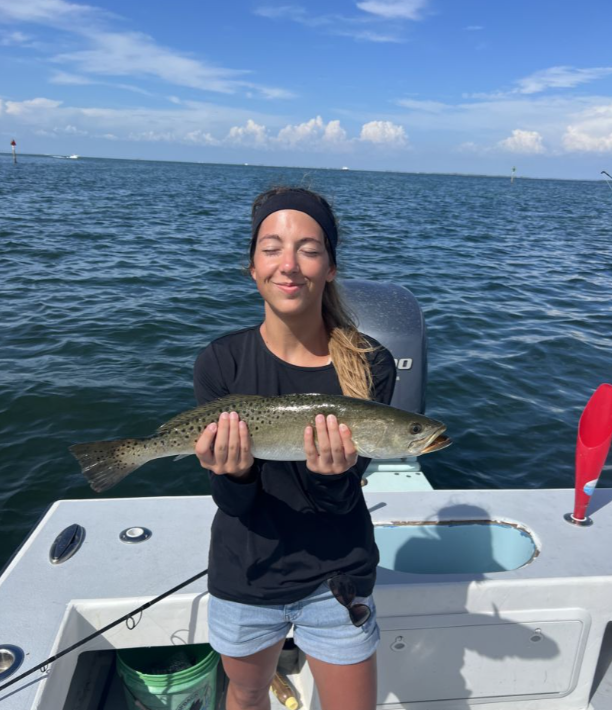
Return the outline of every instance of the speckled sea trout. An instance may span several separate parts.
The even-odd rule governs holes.
[[[298,394],[270,397],[251,395],[230,395],[182,413],[163,424],[152,436],[142,439],[126,439],[79,444],[69,447],[81,465],[82,471],[95,491],[101,492],[113,486],[133,471],[153,459],[170,456],[183,456],[194,454],[194,445],[207,424],[218,421],[221,413],[236,411],[247,424],[251,438],[251,450],[254,457],[267,460],[302,461],[306,459],[304,448],[304,432],[306,425],[314,426],[316,414],[334,415],[351,429],[353,441],[360,455],[374,459],[387,459],[427,453],[443,448],[452,442],[442,434],[446,428],[444,424],[430,418],[371,401],[335,395],[311,394]]]

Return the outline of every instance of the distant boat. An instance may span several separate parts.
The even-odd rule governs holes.
[[[349,168],[345,166],[344,166],[340,169],[345,170],[349,170]]]
[[[78,159],[79,157],[79,155],[74,154],[69,156],[67,156],[71,159]]]

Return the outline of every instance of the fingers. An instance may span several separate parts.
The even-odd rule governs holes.
[[[337,441],[332,452],[332,439],[333,433],[337,433],[337,422],[336,418],[330,415],[327,419],[322,415],[317,415],[315,420],[317,432],[317,436],[320,464],[328,468],[333,464],[334,456],[338,459],[338,454]]]
[[[251,453],[251,441],[250,436],[246,422],[242,421],[239,421],[239,435],[240,457],[240,468],[249,468],[253,465],[254,459]]]
[[[196,454],[202,466],[218,474],[242,474],[250,469],[254,460],[251,453],[251,446],[250,437],[246,423],[240,420],[238,413],[234,412],[229,413],[225,412],[220,415],[218,423],[209,424],[205,429],[196,444]]]
[[[195,445],[195,453],[202,466],[209,469],[211,465],[214,465],[214,453],[212,449],[214,444],[217,430],[217,423],[210,423],[203,431]]]
[[[307,460],[307,464],[310,468],[310,463],[315,462],[318,457],[318,452],[315,444],[314,437],[314,431],[312,426],[307,426],[305,430],[304,437],[304,450],[306,454]]]
[[[358,454],[352,438],[352,434],[349,427],[345,424],[339,424],[339,432],[342,439],[345,456],[348,460],[352,460],[351,466],[356,463]]]
[[[318,448],[314,443],[314,432],[311,426],[306,428],[304,439],[304,448],[307,459],[307,467],[314,472],[329,474],[343,473],[356,463],[357,455],[350,430],[346,425],[338,423],[337,418],[333,415],[325,416],[321,414],[315,418],[316,433]]]
[[[225,421],[228,429],[227,444],[225,451],[225,463],[227,468],[234,468],[238,466],[240,458],[240,445],[239,422],[239,415],[235,412],[231,412]],[[220,426],[223,424],[220,420]]]

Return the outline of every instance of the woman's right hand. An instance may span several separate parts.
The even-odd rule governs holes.
[[[207,469],[218,475],[228,475],[243,478],[248,475],[254,462],[251,452],[250,436],[246,422],[240,420],[238,413],[234,412],[229,413],[225,412],[220,415],[218,423],[211,423],[204,429],[195,446],[195,453],[203,468]]]

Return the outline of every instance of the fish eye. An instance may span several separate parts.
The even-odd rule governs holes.
[[[413,423],[410,428],[410,433],[414,435],[421,433],[423,429],[423,426],[419,423]]]

